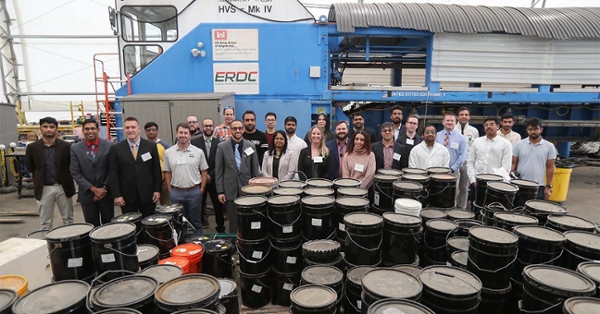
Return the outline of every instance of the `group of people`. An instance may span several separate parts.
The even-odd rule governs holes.
[[[120,206],[123,213],[140,211],[144,217],[154,213],[157,204],[177,203],[183,205],[183,214],[198,233],[208,226],[206,216],[206,200],[209,195],[215,211],[217,232],[226,232],[224,213],[228,213],[228,232],[237,232],[237,218],[234,201],[251,178],[262,176],[280,180],[323,178],[334,180],[338,178],[356,178],[367,189],[371,187],[377,169],[448,167],[456,174],[460,183],[457,207],[466,208],[469,186],[476,186],[476,175],[483,173],[516,172],[524,179],[540,183],[540,197],[549,197],[552,187],[543,180],[551,182],[556,155],[553,145],[541,138],[542,127],[538,118],[527,119],[526,126],[529,137],[523,140],[512,129],[515,117],[503,115],[501,121],[494,117],[486,118],[483,126],[487,136],[480,138],[477,129],[468,124],[470,116],[468,108],[459,108],[457,116],[451,112],[444,113],[443,128],[439,133],[434,125],[425,125],[422,137],[417,134],[420,118],[412,114],[404,121],[401,107],[393,108],[389,122],[381,123],[379,135],[365,126],[363,114],[352,114],[352,128],[347,121],[337,121],[334,131],[330,131],[328,115],[320,114],[315,125],[309,130],[303,139],[296,135],[297,120],[292,116],[285,117],[283,130],[276,130],[277,115],[271,111],[265,115],[265,133],[256,128],[256,114],[251,111],[243,112],[241,120],[235,119],[234,107],[225,107],[223,111],[224,122],[218,126],[210,117],[200,121],[193,115],[175,128],[176,142],[171,146],[158,137],[159,126],[154,122],[144,124],[145,138],[141,137],[141,125],[135,117],[124,119],[125,140],[115,144],[101,138],[98,122],[91,119],[84,121],[82,127],[84,140],[72,145],[57,138],[58,124],[55,118],[47,117],[40,120],[41,138],[26,147],[26,165],[33,175],[35,196],[38,201],[42,229],[51,229],[55,203],[59,209],[64,224],[73,223],[72,197],[76,192],[74,181],[78,186],[78,200],[82,206],[85,221],[97,226],[111,221],[114,215],[114,205]]]

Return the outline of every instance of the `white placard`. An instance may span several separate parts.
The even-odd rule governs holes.
[[[312,218],[311,223],[312,226],[320,226],[318,227],[322,226],[322,220],[320,219]]]
[[[259,34],[258,29],[213,29],[212,35],[213,59],[215,61],[259,61]]]
[[[338,229],[341,231],[345,231],[345,224],[343,223],[339,223],[338,225]]]
[[[379,206],[380,203],[380,199],[379,192],[374,192],[374,204],[377,206]]]
[[[83,263],[83,258],[70,258],[72,259],[68,259],[68,268],[74,268],[81,267]]]
[[[234,92],[237,94],[259,94],[259,63],[213,63],[213,86],[214,92]]]
[[[261,222],[251,222],[251,229],[253,230],[260,229],[261,227]]]
[[[108,263],[115,262],[115,257],[113,253],[109,253],[111,254],[101,254],[101,259],[102,263]]]
[[[259,259],[261,259],[263,255],[263,252],[261,251],[254,251],[252,255],[252,258]]]
[[[292,285],[294,284],[288,283],[284,283],[283,285],[283,289],[288,291],[292,291],[294,286]]]
[[[286,260],[286,263],[289,264],[296,264],[297,258],[292,256],[288,256]]]
[[[257,293],[261,293],[262,289],[262,286],[257,285],[253,285],[251,289],[252,291]]]
[[[285,234],[294,232],[293,231],[293,227],[292,225],[282,226],[283,231],[281,231]]]

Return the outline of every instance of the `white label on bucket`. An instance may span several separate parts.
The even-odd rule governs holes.
[[[261,293],[262,289],[262,286],[254,285],[253,285],[251,289],[252,291],[257,293]]]
[[[115,255],[112,253],[108,254],[103,254],[101,255],[101,259],[103,263],[108,263],[115,262]]]
[[[297,259],[296,257],[288,256],[286,260],[286,263],[291,264],[296,264]]]
[[[254,251],[252,255],[252,259],[253,258],[259,259],[262,258],[263,254],[263,252],[261,251]]]
[[[293,231],[293,226],[291,225],[287,225],[289,226],[283,226],[282,229],[283,229],[283,233],[292,233]]]
[[[167,261],[163,264],[170,265],[176,265],[176,263],[171,261]]]
[[[284,283],[283,285],[283,289],[288,291],[292,291],[293,289],[293,284],[289,283]]]
[[[320,226],[318,227],[322,226],[322,220],[320,219],[312,218],[311,223],[312,226]]]
[[[81,267],[83,263],[83,258],[70,258],[72,259],[68,259],[68,268],[72,268]]]
[[[360,309],[361,309],[362,303],[361,299],[360,301],[359,299],[357,302],[357,308]]]
[[[260,221],[258,222],[251,222],[251,229],[253,230],[262,228],[261,227],[261,223]]]
[[[374,192],[374,204],[378,206],[379,206],[380,201],[379,192]]]
[[[338,229],[341,231],[345,231],[345,224],[343,223],[339,223],[338,225]]]
[[[182,253],[187,251],[187,249],[185,248],[179,248],[175,251],[179,252],[183,252]]]
[[[202,251],[201,249],[196,249],[198,250],[190,251],[189,253],[190,255],[194,255]]]
[[[389,308],[382,311],[383,314],[406,314],[406,313],[400,310],[393,308]]]

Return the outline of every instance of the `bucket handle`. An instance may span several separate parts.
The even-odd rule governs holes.
[[[496,273],[505,269],[511,266],[517,259],[518,251],[518,247],[514,258],[511,262],[504,266],[495,270],[489,270],[480,268],[470,257],[471,256],[466,256],[468,257],[468,261],[470,262],[480,271],[488,273]],[[470,246],[469,250],[473,249]]]
[[[240,251],[238,246],[236,246],[236,249],[241,258],[242,258],[247,261],[253,263],[257,263],[261,262],[269,256],[271,248],[271,246],[269,246],[266,254],[262,254],[264,255],[259,259],[260,260],[254,261],[245,257]]]
[[[283,225],[282,225],[272,219],[267,210],[267,214],[266,218],[267,218],[274,224],[282,228],[285,226]],[[287,225],[289,226],[293,225],[301,219],[303,211],[300,209],[300,212],[297,218],[292,222]],[[260,213],[261,212],[256,212],[264,217],[265,217],[264,214]]]
[[[505,194],[504,197],[509,203],[512,206],[510,207],[514,206],[514,202],[512,201],[508,198],[508,194]],[[486,206],[484,205],[486,202],[488,193],[486,188],[486,192],[482,206]],[[489,204],[488,205],[499,203],[501,205],[503,205],[498,202],[493,202]],[[506,212],[508,210],[503,206],[501,207],[503,207]]]
[[[62,244],[60,243],[56,243],[55,245],[54,243],[54,247],[48,254],[47,259],[49,259],[54,251],[59,248],[62,248]]]
[[[362,249],[369,252],[379,250],[382,244],[383,240],[383,235],[381,235],[379,243],[376,248],[370,249],[364,247],[359,244],[353,240],[351,234],[347,232],[346,235],[347,235],[347,239],[350,239],[350,241],[361,249]]]
[[[350,301],[350,300],[346,292],[344,290],[344,297],[346,300],[348,305],[349,303],[355,311],[356,312],[360,313],[361,311],[361,309],[360,309],[354,305],[354,303]],[[361,307],[362,309],[362,304]],[[361,301],[362,303],[362,300]]]
[[[451,235],[454,235],[454,232],[458,230],[460,228],[455,228],[447,232],[445,244],[441,246],[433,248],[428,245],[425,234],[424,233],[423,240],[423,241],[427,249],[428,248],[434,250],[438,250],[444,248],[446,248],[446,244]]]
[[[519,300],[518,306],[521,313],[525,313],[530,314],[528,313],[534,314],[538,313],[542,314],[554,308],[563,304],[563,300],[559,298],[560,302],[550,306],[542,310],[526,310],[522,308],[522,300]]]
[[[175,245],[177,245],[177,239],[174,239],[176,238],[172,236],[170,239],[165,240],[157,238],[151,235],[148,231],[144,229],[145,233],[151,238],[158,241],[163,242],[168,242],[172,240],[175,240]],[[175,229],[168,220],[167,223],[174,234],[176,234]]]
[[[562,249],[565,250],[570,254],[576,257],[585,261],[590,261],[594,260],[577,254],[573,252],[565,247],[565,248]]]
[[[430,192],[429,190],[428,196],[430,197],[438,195],[442,193],[450,187],[450,185],[446,185],[442,190],[436,193],[430,193]]]
[[[104,276],[109,273],[123,273],[123,272],[132,274],[133,275],[137,274],[138,273],[132,271],[126,270],[108,270],[103,273],[92,280],[90,284],[90,288],[88,288],[88,290],[86,294],[86,307],[90,314],[94,312],[91,309],[92,306],[90,293],[96,282],[98,280]]]
[[[542,264],[547,265],[552,263],[560,258],[563,254],[565,249],[567,248],[563,248],[563,250],[561,250],[560,254],[554,258],[553,258],[550,260],[543,262],[535,263],[538,264]],[[518,255],[517,257],[517,262],[518,260],[520,264],[526,265],[525,263],[518,258]]]
[[[410,233],[411,233],[416,242],[416,243],[420,244],[420,242],[418,238],[417,238],[415,233],[414,233],[413,229],[410,229]]]
[[[104,243],[104,248],[109,250],[111,251],[127,257],[136,257],[137,259],[137,254],[129,254],[125,253],[113,248],[111,244],[110,243],[106,243],[105,245]]]
[[[393,202],[393,196],[391,196],[384,192],[383,191],[380,187],[378,183],[375,183],[375,186],[379,192],[380,193],[384,195],[386,197],[392,200]]]
[[[307,176],[304,172],[297,170],[292,173],[297,174],[301,174],[303,175],[305,179],[304,180],[300,180],[302,181],[307,182],[305,181],[309,178]],[[297,177],[300,178],[300,176]]]
[[[480,292],[480,288],[477,288],[467,281],[459,277],[452,274],[447,273],[440,271],[434,271],[435,274],[444,276],[457,279],[470,286],[475,290]]]

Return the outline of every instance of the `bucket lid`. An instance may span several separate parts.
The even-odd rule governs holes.
[[[218,308],[219,312],[214,311],[206,309],[188,309],[175,312],[171,313],[172,314],[221,314],[225,313],[226,309],[224,307],[221,311],[221,308]],[[222,305],[219,305],[219,307],[222,307]]]
[[[184,268],[189,266],[189,261],[187,258],[181,257],[169,257],[159,260],[159,265],[164,265],[162,264],[168,265],[172,265],[177,266],[183,269]]]
[[[381,174],[390,175],[394,176],[398,178],[399,177],[403,174],[403,171],[396,169],[387,169],[379,168],[381,169],[377,169],[377,173]]]
[[[254,177],[249,180],[249,185],[256,185],[273,186],[278,184],[278,179],[274,177]]]
[[[552,214],[559,215],[568,213],[568,210],[564,207],[555,203],[549,201],[541,200],[537,200],[529,200],[525,202],[525,208],[533,211],[537,213]]]
[[[344,196],[346,197],[340,197],[336,199],[336,203],[343,206],[350,207],[364,207],[369,205],[370,204],[368,199],[360,197]]]
[[[424,218],[431,220],[432,219],[438,219],[445,218],[447,217],[447,213],[446,215],[445,211],[437,209],[423,209],[421,212],[421,217]]]
[[[26,278],[22,276],[18,275],[0,275],[0,289],[9,289],[17,291],[18,295],[22,296],[24,294],[28,291],[28,283]]]
[[[236,283],[232,280],[228,279],[218,279],[219,284],[220,288],[220,293],[219,298],[225,297],[230,295],[231,294],[236,291],[237,287]]]
[[[5,310],[10,308],[13,304],[18,298],[18,294],[14,290],[10,289],[0,289],[0,313],[4,313]]]
[[[508,222],[512,224],[519,225],[536,225],[539,223],[538,219],[532,216],[502,212],[495,212],[494,215],[494,219],[503,221]]]
[[[216,240],[211,240],[207,241],[203,244],[205,252],[215,253],[232,250],[233,246],[233,242],[232,242],[228,240],[218,239],[214,239]]]
[[[296,195],[277,195],[279,196],[274,196],[269,198],[268,200],[268,204],[275,205],[289,205],[300,201],[300,197]]]
[[[127,307],[141,302],[153,296],[159,284],[157,280],[151,277],[142,275],[134,275],[116,278],[101,286],[95,291],[91,297],[93,304],[103,308],[120,307]]]
[[[287,181],[283,181],[279,182],[278,186],[280,187],[289,188],[298,188],[303,189],[306,184],[304,181],[294,180],[285,180]]]
[[[361,281],[364,274],[372,270],[376,269],[375,267],[371,266],[355,266],[348,270],[346,274],[346,278],[356,285],[361,286]]]
[[[422,272],[422,268],[420,267],[419,266],[406,264],[407,265],[398,265],[391,268],[399,270],[409,273],[416,277],[417,276]]]
[[[336,255],[340,252],[341,248],[341,244],[335,240],[321,239],[316,240],[310,240],[302,244],[303,255],[309,254],[310,256],[315,254],[331,256]],[[308,255],[303,257],[309,257]]]
[[[142,244],[137,246],[138,250],[137,251],[137,256],[138,260],[140,263],[145,262],[157,257],[160,251],[159,250],[155,245],[146,244]]]
[[[469,229],[469,237],[473,237],[486,242],[493,243],[499,245],[516,245],[519,239],[516,235],[511,232],[505,230],[497,227],[483,226],[474,226]]]
[[[490,189],[500,191],[502,192],[515,193],[518,191],[518,187],[514,185],[508,183],[502,182],[488,182],[487,184],[487,188]]]
[[[68,280],[46,285],[34,290],[23,296],[14,303],[12,310],[14,314],[25,314],[34,313],[38,314],[53,313],[58,313],[70,309],[71,310],[85,299],[90,287],[86,282],[75,280]]]
[[[353,212],[355,213],[350,213],[344,216],[344,222],[346,225],[365,226],[371,226],[375,227],[379,225],[383,224],[383,218],[377,214],[365,212]]]
[[[511,183],[518,186],[529,187],[533,188],[537,188],[539,187],[539,183],[533,181],[521,179],[513,179],[515,180],[511,180]]]
[[[332,305],[337,301],[338,297],[336,291],[329,287],[322,286],[316,285],[305,285],[295,288],[290,294],[290,299],[292,303],[303,308],[325,308]]]
[[[595,314],[600,313],[600,299],[592,297],[573,297],[568,299],[564,303],[563,308],[563,312],[567,314]]]
[[[189,243],[185,244],[181,244],[175,247],[171,250],[171,256],[176,257],[188,257],[202,255],[203,251],[203,246],[199,244],[192,243]]]
[[[414,301],[408,300],[401,300],[397,299],[391,300],[384,299],[375,302],[369,307],[368,314],[435,314],[435,312],[427,307],[421,304]]]
[[[337,178],[339,179],[335,179],[333,182],[334,185],[340,187],[355,187],[360,185],[361,183],[361,181],[357,179],[351,178]]]
[[[408,181],[397,181],[393,183],[393,187],[396,189],[400,190],[415,191],[419,191],[423,190],[423,186],[420,183]]]
[[[449,174],[445,174],[431,174],[430,176],[431,180],[437,181],[448,182],[452,182],[457,181],[457,177],[455,175]]]
[[[305,188],[304,193],[309,196],[329,196],[334,194],[334,193],[333,189],[326,187],[310,187],[306,189]]]
[[[316,266],[311,266],[304,269],[301,274],[301,277],[304,282],[311,284],[316,284],[329,286],[339,284],[343,279],[343,272],[337,268],[332,266],[328,266],[314,265]]]
[[[162,264],[160,265],[156,265],[150,266],[144,269],[140,274],[142,275],[151,277],[158,281],[159,284],[161,284],[183,275],[183,271],[179,266]]]
[[[403,168],[402,171],[405,174],[427,174],[427,170],[418,168]]]
[[[565,215],[551,215],[547,217],[548,222],[554,225],[558,225],[570,230],[570,229],[579,230],[594,231],[596,225],[590,221],[583,218],[577,216]]]
[[[167,204],[169,205],[165,205],[157,206],[156,211],[156,213],[173,215],[174,214],[180,213],[183,209],[183,205],[181,204]]]
[[[163,214],[156,214],[145,217],[142,221],[143,226],[156,226],[168,224],[172,220],[172,216],[171,215]]]
[[[420,217],[409,215],[398,213],[390,212],[386,212],[382,214],[384,221],[390,222],[394,224],[402,225],[406,225],[410,226],[419,224],[418,225],[422,224],[422,220]]]
[[[333,197],[325,196],[308,196],[303,198],[302,199],[302,203],[306,205],[316,206],[319,205],[327,205],[332,204],[336,201]]]
[[[273,193],[276,195],[301,195],[303,192],[304,191],[300,188],[292,188],[280,187],[275,189],[274,188]]]
[[[426,169],[428,173],[433,174],[447,174],[452,172],[452,169],[448,167],[430,167]]]
[[[457,209],[449,209],[451,210],[446,210],[446,213],[449,219],[472,219],[475,217],[475,213],[471,212],[472,211]]]
[[[97,314],[142,314],[142,313],[134,309],[122,308],[113,308],[115,309],[110,309],[94,312],[92,313]]]
[[[310,179],[306,180],[306,184],[309,186],[314,187],[329,187],[333,186],[333,182],[331,180],[318,178],[312,178],[314,179]]]
[[[107,224],[97,227],[90,232],[90,238],[100,240],[105,240],[118,238],[122,237],[131,233],[135,233],[136,227],[133,223],[126,223],[112,222]]]
[[[421,294],[423,287],[420,281],[413,275],[396,269],[388,268],[389,269],[381,268],[372,270],[364,274],[361,282],[363,290],[380,298],[403,298],[410,299],[416,297]]]
[[[599,286],[600,286],[600,262],[594,261],[587,261],[585,262],[581,262],[578,266],[576,271],[582,274],[583,274],[587,277],[592,280]]]
[[[418,277],[425,287],[443,294],[453,296],[465,296],[478,295],[480,292],[482,287],[482,283],[478,277],[466,270],[451,266],[429,266],[424,269]]]
[[[201,302],[219,295],[220,291],[219,281],[215,278],[209,275],[203,274],[190,274],[173,279],[161,285],[156,292],[155,297],[156,301],[161,303],[173,305],[183,305]]]
[[[379,181],[390,182],[398,180],[398,176],[382,174],[375,174],[374,177],[374,181]]]
[[[262,195],[268,193],[272,190],[272,187],[263,185],[246,185],[241,188],[241,189],[244,194],[257,195]]]
[[[125,214],[123,214],[115,217],[110,221],[115,222],[131,222],[139,220],[141,220],[142,216],[142,213],[138,212],[130,212]]]
[[[431,219],[433,220],[429,220],[425,223],[428,228],[437,230],[442,231],[451,231],[458,227],[458,226],[455,222],[445,219]]]
[[[568,269],[556,266],[537,264],[531,265],[525,267],[522,274],[525,281],[543,290],[565,297],[588,294],[593,295],[595,290],[597,287],[591,280],[576,272]]]
[[[451,259],[457,263],[466,267],[468,262],[468,253],[467,251],[459,250],[460,251],[456,251],[451,254]]]
[[[66,225],[55,228],[48,232],[45,236],[47,240],[55,240],[57,241],[77,237],[88,234],[95,227],[91,224],[87,223],[73,223],[75,224]]]
[[[600,234],[595,234],[590,232],[582,231],[568,231],[564,233],[564,234],[568,242],[574,243],[576,245],[600,252]]]
[[[429,181],[430,177],[429,175],[423,174],[418,174],[404,173],[402,176],[402,180],[411,181],[419,181],[417,182],[424,181]]]
[[[532,239],[547,242],[554,242],[557,244],[561,244],[566,242],[565,236],[561,233],[552,229],[546,227],[540,226],[533,226],[517,226],[513,228],[513,233],[516,234],[519,238],[528,239]]]
[[[203,244],[203,243],[212,239],[213,239],[213,237],[206,235],[202,235],[202,234],[200,235],[194,235],[187,238],[186,239],[186,243],[190,243]]]
[[[421,210],[422,206],[421,202],[418,201],[413,199],[405,198],[397,198],[395,202],[395,209],[419,210]]]
[[[32,232],[27,235],[27,238],[32,239],[46,240],[46,238],[45,236],[48,232],[48,230],[39,230]]]
[[[454,220],[458,225],[460,228],[469,229],[470,227],[477,226],[483,226],[483,222],[473,219],[456,219],[458,220]]]
[[[256,195],[252,195],[250,196],[243,196],[237,197],[234,201],[235,205],[240,206],[256,206],[267,203],[267,198],[263,196]]]
[[[341,187],[337,190],[339,194],[350,196],[355,196],[360,197],[364,196],[368,194],[368,190],[364,188],[358,187]]]
[[[469,240],[467,237],[461,236],[456,236],[448,239],[447,242],[448,245],[458,250],[463,251],[468,251],[469,247]]]
[[[485,181],[502,181],[503,179],[503,177],[499,175],[493,174],[480,174],[476,176],[476,180],[477,179]]]

